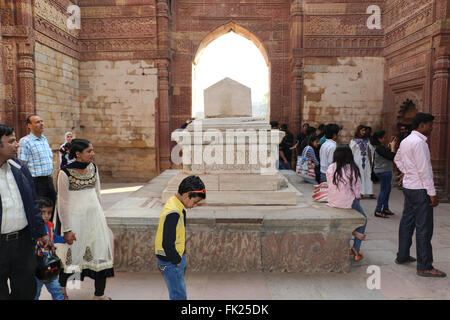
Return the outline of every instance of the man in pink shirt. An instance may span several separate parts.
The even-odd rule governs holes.
[[[433,176],[427,139],[433,128],[433,122],[434,118],[431,114],[417,113],[413,120],[412,126],[413,130],[410,135],[401,142],[399,149],[394,159],[397,166],[402,173],[403,192],[405,197],[404,208],[402,217],[399,228],[399,247],[395,263],[400,264],[407,263],[416,261],[416,259],[409,255],[414,229],[416,229],[417,267],[417,275],[427,277],[446,277],[445,273],[434,268],[432,250],[431,240],[433,233],[433,207],[437,207],[438,203],[433,180]]]

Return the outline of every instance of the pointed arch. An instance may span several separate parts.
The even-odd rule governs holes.
[[[261,53],[265,61],[267,66],[270,67],[270,63],[267,52],[262,43],[260,39],[251,32],[243,27],[231,21],[223,25],[210,32],[200,43],[198,47],[194,56],[193,63],[195,65],[197,65],[202,54],[204,50],[211,42],[215,40],[221,36],[226,34],[232,31],[241,36],[253,42],[258,49]]]

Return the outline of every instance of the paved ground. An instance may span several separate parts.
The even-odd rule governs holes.
[[[398,227],[403,206],[403,196],[399,190],[394,189],[390,200],[391,210],[397,214],[389,219],[376,218],[373,214],[377,200],[362,200],[362,206],[368,215],[367,240],[363,242],[361,250],[365,256],[361,262],[352,262],[352,271],[346,274],[328,273],[324,274],[252,273],[196,273],[186,272],[186,280],[188,299],[197,300],[217,300],[304,299],[351,299],[450,299],[450,277],[439,279],[418,277],[415,272],[415,264],[400,266],[393,263],[397,249]],[[160,273],[144,273],[116,272],[116,277],[108,279],[106,293],[116,300],[169,299],[164,280]],[[450,274],[450,203],[438,205],[434,212],[434,235],[432,241],[435,267]],[[122,184],[103,184],[103,204],[105,209],[137,189],[141,185],[120,183]],[[84,300],[92,298],[94,284],[93,280],[86,278],[84,282],[76,282],[75,285],[80,285],[79,289],[68,290],[70,298]],[[367,285],[368,274],[366,269],[371,265],[380,266],[381,276],[380,289],[368,290]],[[52,299],[44,287],[40,298],[45,300]],[[415,243],[410,253],[415,257]],[[379,184],[375,184],[375,191],[378,192]]]

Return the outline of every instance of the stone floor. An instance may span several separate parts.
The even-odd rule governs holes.
[[[403,196],[399,190],[394,189],[391,196],[391,210],[397,214],[387,220],[374,217],[373,213],[377,200],[361,200],[362,206],[368,215],[367,238],[361,249],[365,256],[361,262],[352,262],[352,269],[350,273],[344,274],[333,273],[321,274],[287,273],[193,273],[186,270],[186,280],[188,299],[195,300],[227,300],[314,299],[323,300],[346,299],[352,300],[363,299],[450,299],[450,277],[439,279],[418,277],[415,272],[415,264],[398,266],[394,262],[397,246],[397,234],[403,206]],[[159,300],[169,299],[164,280],[160,273],[146,273],[116,272],[116,277],[108,279],[106,294],[117,300],[142,300],[146,299]],[[435,267],[450,274],[450,203],[442,203],[434,210],[434,235],[432,241]],[[103,184],[103,205],[106,209],[143,185],[124,183],[116,184]],[[75,282],[75,289],[68,289],[70,299],[86,300],[92,298],[94,285],[93,280],[87,278],[84,282]],[[381,289],[367,289],[367,280],[371,274],[366,273],[369,265],[379,266],[381,271]],[[44,287],[41,296],[42,301],[52,299]],[[410,253],[415,256],[415,243]],[[379,191],[379,184],[375,184],[375,192]]]

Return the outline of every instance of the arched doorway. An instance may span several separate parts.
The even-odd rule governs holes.
[[[251,88],[252,94],[252,110],[253,116],[269,119],[270,93],[270,66],[267,54],[260,40],[247,30],[232,22],[218,28],[207,35],[200,44],[195,55],[192,65],[192,115],[196,116],[198,112],[203,112],[203,90],[226,77],[228,77],[245,85]]]

